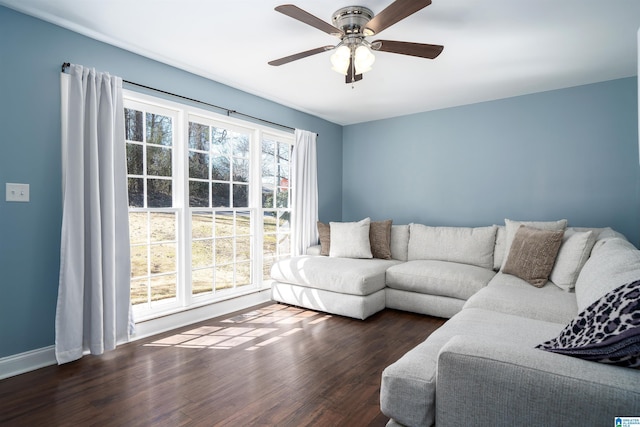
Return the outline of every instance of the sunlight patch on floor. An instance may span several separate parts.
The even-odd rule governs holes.
[[[317,312],[278,304],[273,304],[262,308],[225,319],[214,321],[219,324],[229,324],[229,326],[202,326],[154,341],[143,346],[152,347],[171,347],[199,349],[227,350],[250,343],[254,344],[244,350],[254,351],[276,343],[282,339],[303,331],[302,327],[289,328],[290,326],[305,321],[307,325],[316,325],[332,317]],[[253,343],[263,337],[266,338],[261,342]],[[322,316],[315,319],[306,321],[318,316]],[[279,325],[287,328],[278,328]]]

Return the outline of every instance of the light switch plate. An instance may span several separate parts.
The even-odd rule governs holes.
[[[29,184],[6,183],[6,202],[29,202]]]

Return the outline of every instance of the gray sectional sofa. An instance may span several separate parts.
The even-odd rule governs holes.
[[[443,326],[385,370],[382,376],[380,402],[382,412],[390,418],[388,426],[413,426],[592,425],[612,425],[616,416],[640,416],[640,370],[589,361],[541,350],[535,347],[557,337],[576,316],[604,295],[620,286],[640,279],[640,252],[621,235],[609,228],[595,229],[566,228],[566,221],[525,223],[537,229],[563,230],[549,280],[534,281],[506,273],[512,262],[522,223],[507,220],[504,226],[475,227],[429,227],[417,224],[392,226],[390,238],[391,259],[352,259],[319,255],[320,247],[310,248],[307,255],[280,261],[272,267],[272,297],[276,301],[347,316],[363,319],[386,307],[448,318]]]

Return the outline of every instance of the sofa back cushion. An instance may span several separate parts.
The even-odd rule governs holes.
[[[596,240],[597,235],[593,230],[585,231],[577,231],[573,229],[567,229],[564,234],[563,241],[558,254],[549,279],[557,286],[566,291],[571,291],[575,288],[575,283],[580,272],[589,257]]]
[[[410,233],[408,249],[408,260],[435,260],[464,263],[489,269],[493,269],[493,256],[497,226],[471,228],[467,227],[432,227],[419,224],[410,224]]]
[[[629,242],[622,238],[611,238],[605,240],[592,250],[591,256],[587,261],[581,271],[576,282],[575,291],[579,311],[582,311],[605,294],[623,285],[640,279],[640,252]]]
[[[493,269],[496,271],[500,270],[503,262],[506,251],[506,229],[504,225],[498,226],[496,225],[497,229],[496,234],[494,254],[494,260]]]
[[[409,225],[392,225],[391,230],[391,242],[390,244],[391,258],[397,260],[404,261],[408,260],[409,227]]]

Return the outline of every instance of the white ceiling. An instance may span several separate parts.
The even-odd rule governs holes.
[[[1,4],[94,38],[343,125],[631,76],[637,75],[637,33],[640,26],[640,0],[434,0],[431,5],[389,28],[373,38],[445,45],[439,58],[431,60],[381,52],[377,53],[374,68],[352,87],[344,83],[344,77],[330,70],[329,51],[277,67],[269,66],[268,61],[309,49],[337,43],[338,39],[275,11],[281,1],[261,0],[0,0]],[[329,23],[334,10],[354,4],[344,0],[296,0],[294,4]],[[363,5],[378,13],[393,0],[357,0],[355,4]]]

